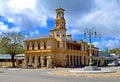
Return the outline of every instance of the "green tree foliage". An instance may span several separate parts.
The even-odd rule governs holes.
[[[8,33],[2,36],[4,37],[1,38],[0,45],[0,53],[5,54],[10,54],[12,59],[12,65],[15,66],[14,59],[15,55],[23,53],[24,49],[23,51],[23,43],[24,37],[21,33],[17,33],[13,32],[15,33]]]
[[[116,54],[116,55],[120,55],[120,46],[119,48],[111,49],[110,52]]]
[[[92,49],[94,46],[94,44],[91,44]],[[88,47],[90,47],[90,44],[88,44]]]

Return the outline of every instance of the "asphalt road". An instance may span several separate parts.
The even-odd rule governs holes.
[[[58,76],[48,75],[47,72],[54,70],[52,69],[18,69],[20,70],[16,69],[18,70],[5,70],[5,71],[4,73],[0,73],[0,82],[120,82],[120,78],[93,78],[77,77],[70,77]]]

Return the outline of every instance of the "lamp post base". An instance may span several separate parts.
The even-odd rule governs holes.
[[[90,64],[88,65],[92,67],[94,65],[92,63],[88,63]]]
[[[83,70],[88,71],[97,71],[102,69],[96,66],[85,66],[85,68],[83,68]]]

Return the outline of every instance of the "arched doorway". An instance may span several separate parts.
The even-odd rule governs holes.
[[[66,59],[66,67],[70,66],[69,65],[69,56],[67,54]]]
[[[26,58],[27,64],[29,63],[29,57]]]
[[[26,61],[25,68],[28,68],[29,61],[29,57],[26,57]]]
[[[47,67],[47,56],[45,56],[44,59],[44,67]]]
[[[38,60],[38,68],[42,67],[41,66],[41,57],[39,55]]]
[[[72,55],[70,56],[71,66],[73,65],[72,60]]]
[[[77,65],[75,63],[76,63],[75,59],[76,61],[75,57],[77,56],[74,56],[74,65],[73,63],[74,67]]]
[[[77,68],[79,65],[79,60],[77,55]]]

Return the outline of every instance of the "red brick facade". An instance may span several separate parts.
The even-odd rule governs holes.
[[[99,48],[95,47],[93,47],[92,50],[92,56],[100,56],[98,55],[99,53]],[[90,52],[90,48],[88,48],[88,56]]]

